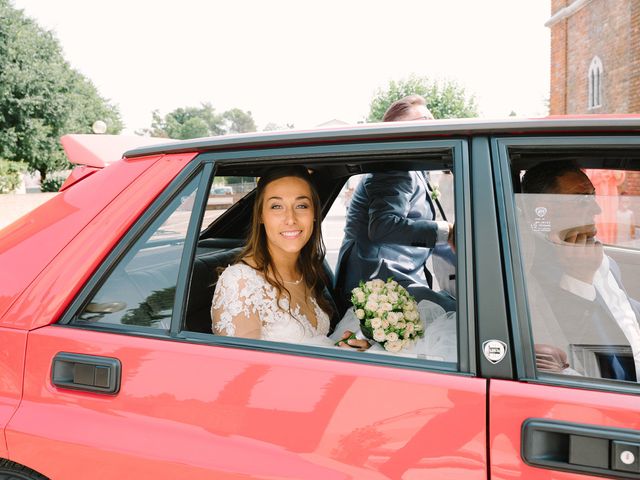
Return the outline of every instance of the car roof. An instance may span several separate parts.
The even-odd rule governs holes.
[[[291,130],[275,132],[261,132],[200,138],[138,148],[127,151],[124,156],[130,158],[154,154],[220,150],[232,148],[253,148],[341,142],[351,142],[386,139],[406,139],[429,136],[439,137],[487,134],[528,134],[558,132],[609,132],[613,131],[628,132],[640,132],[640,115],[615,115],[554,116],[541,118],[521,119],[479,119],[479,118],[364,124],[308,130]]]

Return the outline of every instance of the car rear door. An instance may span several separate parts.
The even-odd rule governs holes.
[[[227,158],[222,154],[202,155],[183,171],[117,245],[70,306],[59,324],[48,325],[29,332],[23,400],[7,429],[7,444],[12,459],[53,478],[223,478],[396,478],[487,479],[486,432],[486,381],[476,376],[475,308],[470,188],[467,141],[443,140],[340,145],[229,153],[235,175],[244,173],[238,165],[244,158],[247,164],[266,158],[290,161],[336,156],[336,165],[343,165],[347,154],[361,159],[374,151],[378,154],[412,151],[450,151],[456,178],[456,216],[458,224],[458,291],[462,293],[458,308],[458,363],[218,336],[185,330],[189,281],[198,255],[196,243],[215,168]],[[38,303],[45,294],[34,292],[31,302]]]
[[[491,379],[489,390],[489,448],[491,453],[490,478],[495,479],[525,478],[529,479],[610,478],[640,478],[640,389],[637,382],[606,379],[587,370],[578,372],[576,362],[580,353],[585,362],[623,351],[628,347],[568,339],[567,363],[553,372],[536,368],[536,352],[540,343],[560,345],[564,324],[572,314],[571,308],[558,311],[553,290],[545,295],[535,295],[540,291],[548,291],[548,285],[540,284],[533,273],[542,261],[548,271],[559,267],[551,259],[540,255],[540,243],[553,228],[558,217],[550,217],[573,195],[555,195],[556,204],[544,204],[545,196],[523,193],[520,187],[522,172],[544,162],[557,169],[562,161],[578,162],[592,180],[605,172],[616,188],[613,193],[604,191],[604,187],[596,185],[596,200],[599,205],[598,236],[603,239],[605,228],[613,223],[606,219],[608,205],[617,200],[618,192],[628,188],[637,199],[638,190],[631,190],[631,183],[620,181],[625,171],[637,170],[640,141],[639,137],[606,135],[566,136],[560,135],[550,137],[496,138],[490,143],[498,212],[496,220],[501,241],[505,273],[505,292],[508,299],[515,373],[519,382]],[[630,286],[637,277],[638,248],[626,248],[621,256],[614,253],[621,248],[607,246],[605,239],[604,256],[624,262]],[[555,333],[543,341],[539,328],[541,322],[555,323]],[[585,317],[568,336],[576,339],[591,319]],[[568,217],[577,219],[583,213],[577,206]],[[583,197],[582,201],[593,202],[593,197]],[[629,179],[639,176],[632,171]]]

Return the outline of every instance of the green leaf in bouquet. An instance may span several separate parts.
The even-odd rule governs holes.
[[[341,339],[335,342],[334,345],[335,346],[339,346],[339,344],[343,342],[347,342],[348,340],[355,339],[357,338],[355,333],[350,333],[352,334],[348,337],[344,339]]]
[[[366,322],[362,321],[360,325],[361,326],[361,330],[362,332],[368,339],[373,340],[373,329],[369,326],[366,325]]]

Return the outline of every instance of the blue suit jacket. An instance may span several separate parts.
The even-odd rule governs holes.
[[[437,225],[434,221],[435,211],[427,186],[426,172],[416,171],[398,171],[365,175],[354,191],[347,214],[344,239],[339,252],[336,288],[338,295],[348,302],[353,288],[360,282],[375,278],[386,279],[391,276],[403,286],[418,285],[424,289],[430,286],[430,275],[426,270],[425,264],[437,240]]]

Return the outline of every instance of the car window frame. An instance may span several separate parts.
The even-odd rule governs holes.
[[[468,164],[468,141],[464,138],[450,139],[352,143],[315,146],[298,146],[223,152],[206,152],[199,155],[193,161],[214,165],[215,172],[217,163],[241,163],[249,161],[256,164],[291,164],[292,160],[311,166],[319,162],[329,162],[344,163],[349,156],[362,158],[362,155],[425,152],[441,149],[450,149],[453,155],[451,168],[454,172],[454,183],[456,218],[460,223],[456,229],[456,240],[458,245],[464,244],[465,248],[458,252],[457,290],[458,294],[458,366],[453,368],[448,363],[422,359],[368,354],[340,349],[331,349],[312,346],[215,335],[189,331],[184,329],[187,296],[183,294],[181,307],[174,307],[174,313],[179,311],[182,317],[172,317],[171,338],[211,345],[258,351],[299,355],[320,358],[354,361],[361,363],[384,365],[462,375],[476,376],[476,361],[473,280],[468,268],[471,264],[471,229],[469,189],[470,179]],[[196,250],[197,238],[191,244],[185,245],[184,254],[189,256],[189,262],[182,264],[178,279],[185,290],[190,279]],[[205,206],[205,199],[194,206],[193,215],[202,218]],[[214,173],[208,183],[213,183]],[[464,321],[465,329],[460,328]]]
[[[212,166],[191,162],[177,175],[134,223],[92,274],[89,279],[66,309],[56,324],[65,327],[105,331],[117,333],[130,333],[156,337],[167,337],[170,333],[170,329],[104,323],[100,324],[76,324],[72,323],[87,303],[110,277],[111,274],[138,240],[187,185],[200,175],[196,189],[196,201],[202,193],[203,185],[211,176]],[[174,310],[178,296],[182,264],[187,246],[193,243],[191,223],[194,217],[193,212],[185,238],[180,267],[178,273],[174,303]],[[176,312],[172,310],[172,321]]]
[[[640,136],[626,134],[568,135],[541,136],[495,137],[491,140],[492,146],[495,183],[500,186],[496,196],[499,216],[499,227],[502,240],[501,245],[505,266],[505,284],[507,288],[507,306],[509,310],[510,324],[513,331],[517,378],[521,381],[546,385],[551,385],[593,390],[602,390],[623,393],[640,393],[640,382],[635,385],[614,380],[540,372],[535,369],[535,359],[523,261],[518,229],[514,187],[511,172],[511,162],[509,156],[509,147],[537,147],[600,148],[611,146],[623,146],[640,148]]]

